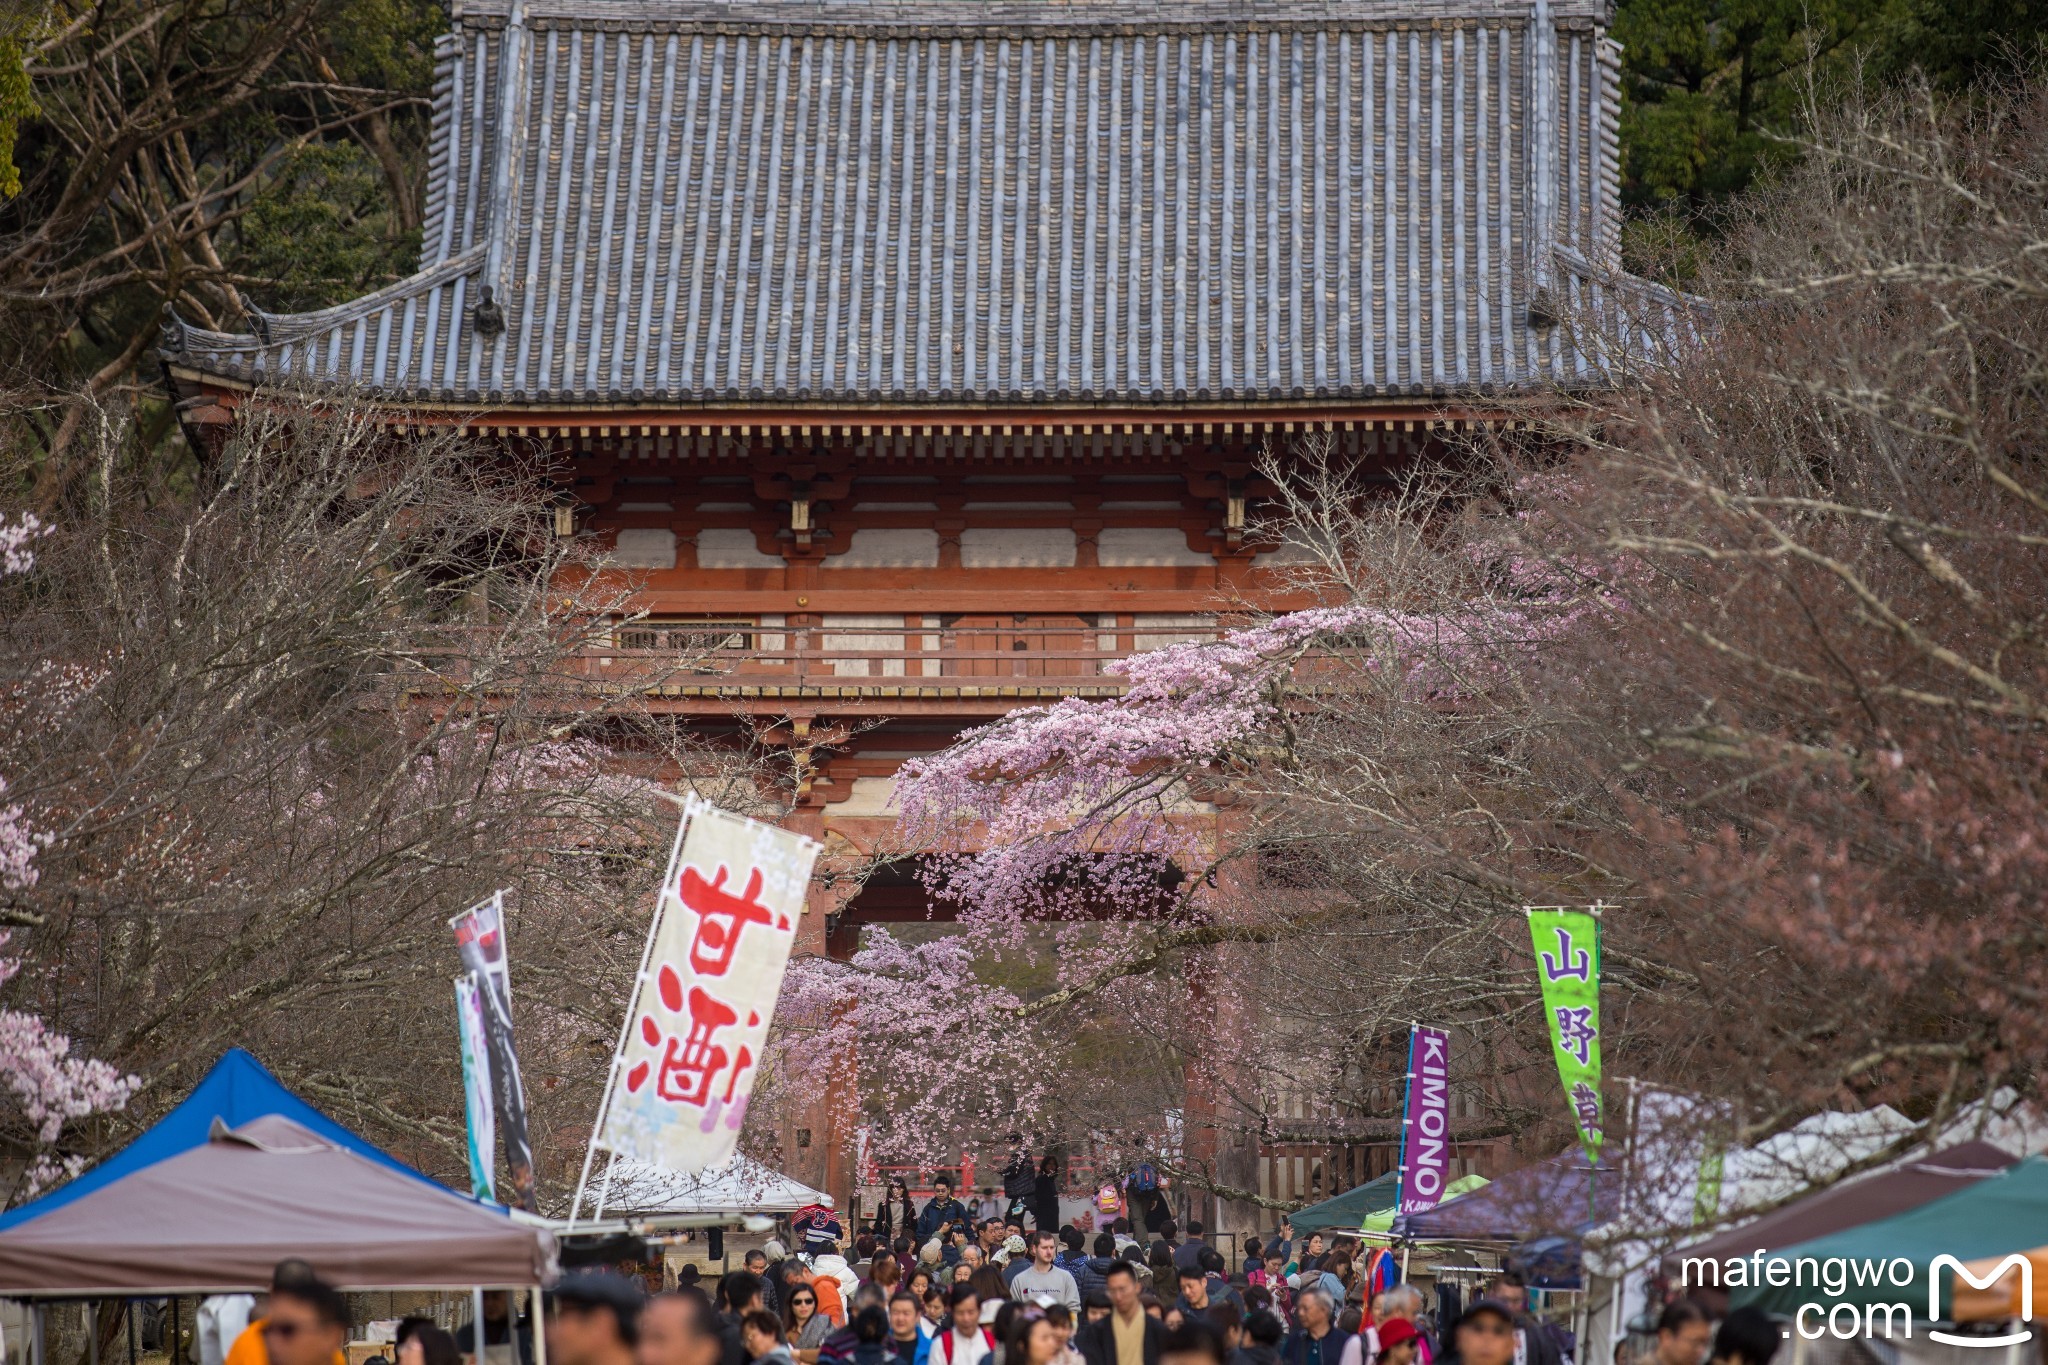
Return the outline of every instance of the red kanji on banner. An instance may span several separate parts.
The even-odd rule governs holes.
[[[712,1103],[712,1092],[722,1072],[726,1082],[717,1102],[730,1103],[740,1078],[754,1060],[748,1046],[740,1045],[736,1058],[718,1040],[718,1033],[738,1022],[736,1011],[695,985],[685,991],[680,975],[666,962],[657,971],[656,984],[661,1003],[669,1014],[688,1014],[687,1028],[681,1034],[665,1029],[652,1012],[643,1014],[638,1024],[644,1042],[659,1053],[659,1065],[643,1059],[626,1074],[627,1092],[638,1094],[652,1078],[656,1095],[669,1102],[705,1107]],[[750,1016],[749,1027],[759,1022]]]
[[[732,964],[745,927],[751,924],[772,925],[776,930],[786,932],[791,928],[787,916],[773,913],[759,901],[764,875],[759,868],[752,869],[744,892],[737,896],[724,889],[728,870],[722,863],[709,883],[691,866],[684,867],[679,882],[679,899],[698,916],[696,933],[690,947],[690,963],[701,976],[724,977]]]

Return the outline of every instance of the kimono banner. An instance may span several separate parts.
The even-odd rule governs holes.
[[[454,979],[468,1143],[467,1152],[474,1198],[494,1202],[496,1130],[494,1122],[491,1075],[483,1006],[473,979],[465,974]]]
[[[1403,1126],[1401,1184],[1398,1212],[1405,1213],[1423,1212],[1440,1203],[1448,1176],[1450,1155],[1448,1135],[1448,1035],[1444,1030],[1412,1025]]]
[[[497,1124],[503,1135],[511,1204],[537,1212],[533,1159],[528,1132],[527,1108],[518,1067],[512,1023],[508,957],[503,925],[502,892],[451,919],[461,959],[480,1003],[490,1075],[494,1093]]]
[[[1603,1136],[1603,1105],[1601,1092],[1600,1023],[1598,994],[1600,977],[1599,920],[1593,912],[1573,909],[1529,909],[1528,914],[1547,1024],[1559,1073],[1588,1161],[1597,1167]]]
[[[727,1161],[734,1153],[820,845],[805,836],[698,804],[685,813],[683,835],[662,890],[599,1127],[599,1146],[680,1174],[694,1174]]]

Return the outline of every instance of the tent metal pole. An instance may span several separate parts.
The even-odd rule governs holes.
[[[100,1365],[100,1353],[98,1321],[101,1304],[99,1300],[90,1300],[87,1306],[86,1319],[88,1338],[88,1365]]]
[[[34,1365],[46,1365],[46,1353],[44,1307],[41,1302],[33,1302],[30,1307],[31,1325],[31,1342]]]
[[[623,1051],[630,1036],[633,1008],[637,1004],[665,912],[669,886],[675,881],[682,846],[690,822],[701,808],[710,807],[692,792],[683,803],[683,815],[674,839],[641,959],[627,998],[618,1041],[608,1065],[606,1084],[595,1118],[565,1232],[573,1233],[579,1218],[597,1145],[618,1078]]]
[[[536,1285],[532,1290],[532,1309],[534,1352],[534,1365],[548,1365],[546,1334],[545,1303],[542,1288]]]
[[[128,1342],[129,1365],[137,1365],[138,1355],[138,1343],[135,1300],[131,1298],[125,1301],[125,1312]]]
[[[486,1354],[487,1336],[484,1317],[484,1289],[479,1286],[472,1289],[472,1331],[470,1343],[476,1365],[486,1365]]]

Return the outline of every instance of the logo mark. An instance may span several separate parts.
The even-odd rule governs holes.
[[[2022,1323],[2030,1323],[2033,1299],[2032,1262],[2020,1252],[2007,1256],[1980,1278],[1954,1256],[1944,1253],[1934,1257],[1929,1266],[1929,1319],[1940,1320],[1940,1275],[1945,1266],[1953,1272],[1956,1279],[1978,1290],[1989,1290],[2015,1268],[2019,1274],[2019,1316]],[[2019,1331],[1995,1337],[1966,1336],[1934,1330],[1928,1334],[1931,1339],[1958,1347],[1991,1348],[2012,1346],[2032,1339],[2031,1327],[2023,1326]]]

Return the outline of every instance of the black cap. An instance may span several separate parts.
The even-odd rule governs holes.
[[[1515,1311],[1502,1301],[1491,1297],[1481,1297],[1466,1306],[1459,1320],[1460,1325],[1476,1315],[1489,1314],[1497,1316],[1512,1329],[1518,1320]]]

